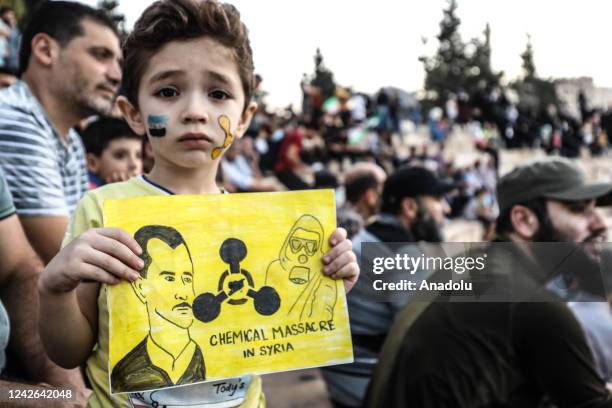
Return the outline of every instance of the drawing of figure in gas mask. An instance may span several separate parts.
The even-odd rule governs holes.
[[[300,217],[291,228],[280,250],[278,259],[271,262],[266,271],[266,285],[274,286],[284,297],[283,303],[289,309],[284,309],[288,316],[301,320],[332,319],[337,296],[337,289],[336,282],[322,273],[323,244],[325,235],[321,223],[314,216],[305,214]]]

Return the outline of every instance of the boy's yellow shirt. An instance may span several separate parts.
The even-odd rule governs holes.
[[[110,184],[88,192],[84,196],[79,203],[73,216],[64,241],[64,246],[77,236],[91,228],[98,228],[103,226],[103,204],[105,200],[155,195],[172,194],[148,181],[141,176],[119,183]],[[88,402],[89,407],[132,406],[126,394],[110,396],[108,364],[109,360],[108,353],[109,338],[106,287],[102,285],[97,301],[98,311],[98,336],[97,343],[87,361],[86,370],[94,392]],[[259,408],[265,406],[265,400],[261,386],[261,378],[257,376],[242,377],[246,381],[251,381],[245,396],[237,400],[229,396],[221,397],[216,401],[210,401],[211,407],[229,407],[238,406],[246,408]],[[203,390],[202,394],[214,395],[214,389],[211,383],[193,385],[188,387],[208,387],[210,390]],[[176,389],[179,394],[184,387]]]

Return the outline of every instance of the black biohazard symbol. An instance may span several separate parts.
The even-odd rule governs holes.
[[[247,256],[247,249],[244,242],[235,238],[228,238],[222,243],[219,253],[222,260],[229,265],[229,270],[225,270],[220,277],[216,294],[209,292],[202,293],[193,301],[193,312],[195,317],[202,322],[211,322],[219,316],[223,302],[233,305],[245,304],[249,298],[253,300],[254,308],[259,314],[267,316],[273,314],[279,309],[281,300],[276,290],[270,286],[263,286],[256,292],[253,278],[250,272],[240,267],[240,262]]]

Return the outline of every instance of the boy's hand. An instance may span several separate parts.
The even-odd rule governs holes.
[[[134,239],[123,230],[116,228],[91,229],[80,235],[58,253],[47,266],[41,275],[40,284],[41,291],[58,293],[71,291],[76,288],[81,281],[93,281],[110,284],[118,284],[121,278],[132,282],[139,278],[138,271],[144,266],[144,262],[138,256],[143,252]]]
[[[330,243],[332,247],[323,257],[324,267],[324,273],[329,276],[335,279],[341,279],[342,277],[346,293],[348,293],[357,281],[359,274],[359,268],[355,254],[352,249],[352,242],[347,237],[347,231],[343,228],[337,228],[332,234],[330,238]]]

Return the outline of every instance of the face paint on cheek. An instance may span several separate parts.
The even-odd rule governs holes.
[[[150,136],[155,137],[164,137],[166,134],[166,129],[168,121],[168,117],[165,115],[148,115],[147,119],[147,123],[149,130]]]
[[[220,156],[222,152],[230,146],[233,141],[234,137],[231,133],[230,129],[231,125],[229,117],[225,115],[221,115],[218,119],[218,122],[225,134],[224,144],[220,147],[213,148],[211,155],[212,159],[216,159]]]

